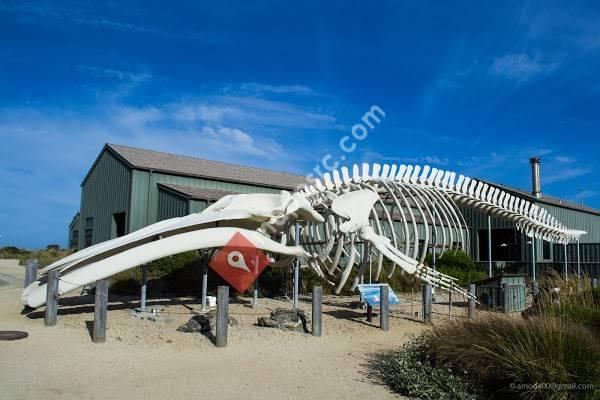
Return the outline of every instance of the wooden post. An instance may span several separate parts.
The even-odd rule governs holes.
[[[422,299],[423,307],[423,321],[427,323],[431,323],[432,317],[432,284],[427,284],[423,286],[423,301]]]
[[[476,303],[474,298],[469,298],[468,303],[468,319],[472,320],[475,319],[476,307]],[[476,296],[476,285],[474,284],[469,284],[469,294]]]
[[[94,321],[92,339],[94,343],[102,343],[106,341],[107,316],[108,294],[108,280],[98,280],[96,282],[94,316]]]
[[[510,288],[508,284],[504,283],[502,285],[502,303],[503,313],[508,314],[510,311],[509,306],[510,308]]]
[[[367,322],[372,322],[372,313],[373,307],[371,305],[367,305]]]
[[[37,275],[38,265],[37,260],[27,260],[25,274],[24,287],[28,286],[32,283],[37,280]]]
[[[381,285],[380,288],[380,328],[384,331],[389,331],[389,285]]]
[[[229,286],[219,286],[217,296],[217,306],[216,329],[216,347],[227,347],[228,322],[228,315],[229,293]]]
[[[47,294],[46,298],[45,321],[45,326],[53,326],[57,324],[58,301],[59,271],[49,271],[47,275]]]
[[[313,287],[312,300],[312,335],[320,337],[322,332],[322,287],[320,286]]]

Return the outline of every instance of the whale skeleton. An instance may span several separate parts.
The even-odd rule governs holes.
[[[452,277],[438,272],[424,264],[427,251],[432,244],[439,253],[467,248],[470,240],[468,227],[459,208],[468,208],[514,222],[517,228],[529,236],[560,244],[576,240],[587,232],[567,228],[539,206],[484,182],[425,165],[379,165],[359,164],[332,171],[293,192],[283,191],[278,194],[242,194],[225,196],[200,213],[162,221],[126,235],[83,249],[44,268],[39,279],[24,289],[21,298],[22,303],[32,307],[42,306],[46,300],[47,271],[59,271],[59,295],[64,294],[94,282],[157,259],[187,251],[224,247],[236,232],[242,233],[256,248],[283,258],[270,264],[275,267],[289,266],[294,257],[303,257],[303,267],[310,267],[323,279],[334,286],[337,294],[347,285],[353,270],[355,274],[348,288],[354,291],[367,266],[360,254],[372,256],[376,260],[375,280],[379,279],[386,259],[389,277],[400,270],[436,287],[470,296]],[[295,247],[295,223],[304,227]]]

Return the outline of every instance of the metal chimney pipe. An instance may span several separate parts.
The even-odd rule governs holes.
[[[539,199],[542,195],[541,191],[540,164],[540,157],[533,157],[529,159],[532,171],[532,195]]]

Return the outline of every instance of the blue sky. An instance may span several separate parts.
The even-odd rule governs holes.
[[[306,174],[327,154],[346,157],[346,162],[426,163],[436,167],[525,188],[530,188],[529,156],[542,156],[542,191],[576,201],[581,187],[587,205],[600,207],[598,140],[600,105],[600,7],[593,2],[504,2],[492,5],[487,2],[458,3],[384,2],[257,2],[235,1],[203,2],[131,2],[127,3],[2,1],[0,9],[0,244],[33,247],[66,242],[67,226],[79,206],[81,181],[105,142],[121,144]],[[339,142],[374,104],[382,108],[386,115],[349,155],[340,151]]]

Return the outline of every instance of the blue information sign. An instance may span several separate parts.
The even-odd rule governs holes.
[[[379,306],[380,302],[380,287],[388,284],[359,284],[358,288],[364,300],[371,306]],[[399,299],[390,287],[389,292],[389,305],[395,305],[400,304]]]

